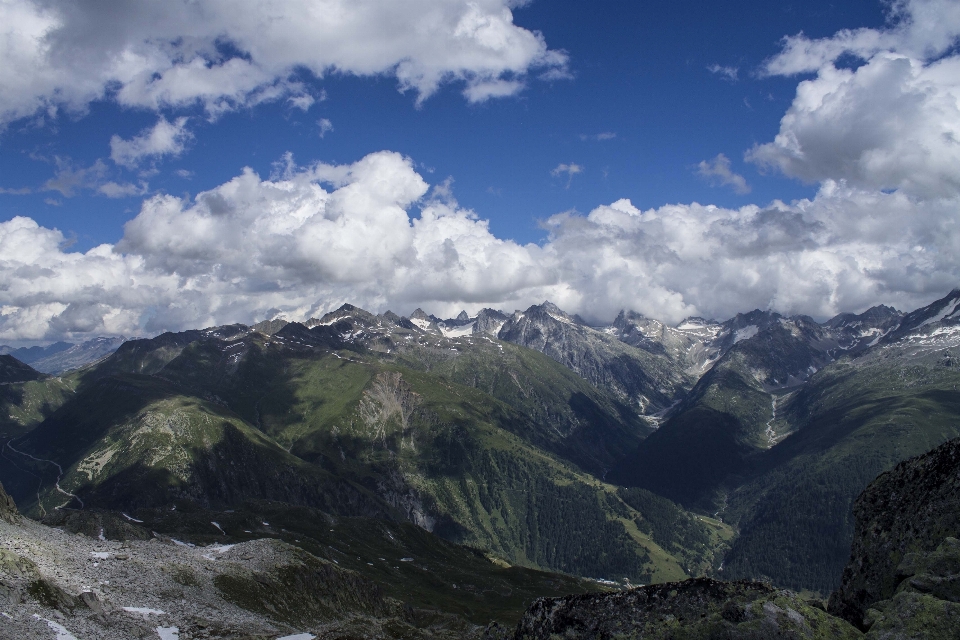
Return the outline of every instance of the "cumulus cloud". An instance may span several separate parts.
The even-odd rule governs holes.
[[[9,0],[0,3],[0,125],[36,114],[54,114],[61,108],[82,112],[91,101],[110,97],[122,105],[153,109],[202,104],[213,117],[228,109],[284,98],[305,111],[318,97],[296,77],[304,69],[319,77],[334,72],[365,76],[389,74],[396,77],[401,91],[414,90],[419,102],[429,97],[444,82],[462,82],[466,99],[475,102],[518,92],[530,70],[563,71],[568,61],[564,52],[549,50],[542,36],[513,24],[513,0],[424,0],[413,3],[390,0],[292,0],[278,5],[268,0],[203,0],[199,2],[119,0],[107,6],[90,0]]]
[[[716,156],[712,161],[701,161],[698,165],[698,169],[697,173],[712,184],[718,184],[732,187],[737,194],[745,194],[750,192],[751,188],[747,183],[744,177],[732,171],[730,160],[722,153]]]
[[[165,155],[177,156],[183,151],[187,142],[192,138],[192,134],[186,129],[187,117],[181,117],[171,123],[162,116],[153,127],[143,131],[132,139],[125,140],[116,135],[112,136],[110,143],[111,151],[111,158],[116,164],[135,170],[144,158],[158,158]]]
[[[290,319],[307,319],[349,301],[375,311],[408,312],[419,305],[441,315],[490,306],[510,311],[547,299],[594,321],[609,321],[623,307],[674,323],[691,314],[724,318],[755,307],[823,316],[885,302],[910,309],[955,286],[960,273],[960,236],[953,227],[959,199],[919,200],[901,192],[888,193],[859,189],[836,181],[825,181],[814,199],[732,209],[700,204],[673,205],[642,211],[625,199],[595,209],[587,215],[559,214],[544,222],[548,235],[545,243],[523,245],[493,236],[486,221],[456,203],[448,180],[431,189],[409,159],[392,152],[377,152],[349,165],[286,163],[280,174],[266,180],[249,170],[191,200],[162,194],[148,198],[115,246],[103,245],[83,253],[66,250],[62,233],[21,217],[0,224],[0,338],[5,341],[72,339],[101,334],[139,335],[232,322],[252,322],[282,313]]]
[[[816,70],[816,78],[801,82],[792,105],[781,121],[779,133],[772,142],[756,146],[747,153],[747,159],[763,167],[771,167],[804,181],[846,180],[849,184],[868,189],[898,189],[919,197],[949,197],[960,192],[960,55],[949,53],[960,33],[960,3],[936,0],[893,3],[894,26],[886,30],[843,31],[830,38],[810,40],[801,35],[785,39],[784,50],[765,65],[767,73],[785,75]],[[864,64],[854,69],[838,67],[836,62],[844,53],[860,57]]]

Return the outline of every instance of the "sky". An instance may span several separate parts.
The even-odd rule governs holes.
[[[0,343],[19,345],[111,335],[148,336],[164,331],[283,317],[301,321],[349,302],[376,312],[423,309],[444,317],[491,307],[510,311],[548,300],[601,324],[625,307],[674,324],[691,315],[721,319],[756,308],[823,318],[884,303],[909,311],[960,286],[960,2],[953,0],[662,3],[558,0],[244,0],[93,1],[0,0]]]

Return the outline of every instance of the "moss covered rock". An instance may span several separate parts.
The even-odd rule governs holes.
[[[869,621],[865,617],[870,608],[901,593],[927,594],[923,597],[904,596],[902,601],[917,604],[934,598],[945,601],[957,601],[960,589],[954,579],[941,573],[957,574],[959,557],[955,537],[960,537],[960,439],[954,439],[922,455],[903,462],[871,483],[855,503],[856,530],[849,563],[844,571],[840,588],[831,596],[829,611],[865,628]],[[908,615],[912,605],[900,613]]]
[[[731,639],[806,638],[840,639],[861,637],[861,633],[848,623],[832,616],[792,592],[776,589],[768,584],[748,581],[728,582],[700,578],[681,582],[647,586],[611,594],[594,594],[539,599],[527,612],[519,624],[515,636],[516,640],[591,639],[697,639],[718,638]]]

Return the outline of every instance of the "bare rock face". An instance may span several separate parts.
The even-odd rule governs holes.
[[[515,640],[547,640],[555,638],[610,639],[722,638],[726,639],[821,638],[841,639],[862,637],[860,632],[845,621],[835,618],[791,592],[776,589],[768,584],[748,581],[724,582],[706,578],[699,578],[677,583],[653,585],[615,593],[578,595],[561,598],[540,598],[524,615],[515,632]]]
[[[955,538],[960,537],[960,438],[945,443],[929,452],[903,462],[892,470],[881,475],[860,495],[854,506],[856,525],[850,561],[844,571],[840,588],[830,596],[830,611],[864,628],[883,617],[878,613],[890,609],[889,599],[898,600],[904,607],[907,600],[917,600],[917,610],[934,609],[956,617],[960,625],[960,543]]]
[[[0,483],[0,519],[11,524],[18,524],[21,520],[17,507],[13,499],[6,492]]]

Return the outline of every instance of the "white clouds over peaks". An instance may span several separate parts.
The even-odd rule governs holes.
[[[117,164],[134,170],[143,158],[158,157],[165,155],[178,155],[185,149],[185,143],[193,136],[186,128],[187,117],[182,117],[171,123],[162,117],[152,129],[145,130],[131,140],[125,140],[116,135],[112,137],[110,142],[111,152],[111,159]]]
[[[0,224],[0,339],[5,341],[71,338],[108,334],[139,335],[232,322],[253,322],[279,313],[302,320],[350,301],[373,311],[409,311],[419,305],[441,315],[488,306],[510,310],[548,299],[591,320],[608,321],[622,308],[630,308],[670,322],[692,314],[723,318],[753,307],[824,316],[885,301],[909,309],[954,286],[960,275],[960,237],[954,229],[956,199],[920,200],[902,194],[860,190],[828,180],[813,200],[729,209],[694,204],[639,211],[627,199],[594,209],[588,216],[561,214],[547,220],[548,239],[541,245],[522,245],[493,236],[486,222],[456,204],[446,182],[432,191],[407,158],[391,152],[376,152],[350,165],[295,166],[290,160],[282,174],[266,180],[249,170],[191,200],[165,195],[149,197],[116,246],[103,245],[85,253],[65,251],[61,234],[21,217]]]
[[[332,71],[361,75],[395,74],[402,90],[414,89],[420,101],[430,96],[443,82],[461,81],[468,99],[475,102],[518,92],[529,70],[565,70],[566,54],[549,50],[540,35],[514,25],[510,0],[420,0],[411,3],[392,0],[290,0],[279,5],[267,0],[169,0],[120,0],[107,6],[92,0],[0,0],[0,124],[62,107],[81,111],[92,101],[110,95],[123,105],[153,108],[200,103],[214,116],[226,109],[289,96],[297,107],[310,108],[306,88],[292,76],[300,68],[321,76]]]
[[[960,4],[952,0],[915,0],[892,4],[896,24],[888,30],[864,29],[840,32],[830,39],[810,40],[801,35],[785,39],[783,52],[766,63],[767,73],[781,75],[817,71],[817,78],[802,82],[773,142],[753,147],[746,158],[763,166],[776,167],[787,175],[809,181],[846,180],[849,184],[868,189],[899,189],[920,197],[952,196],[960,193],[960,55],[944,55],[960,36]],[[836,68],[835,61],[846,52],[866,61],[856,69]]]

